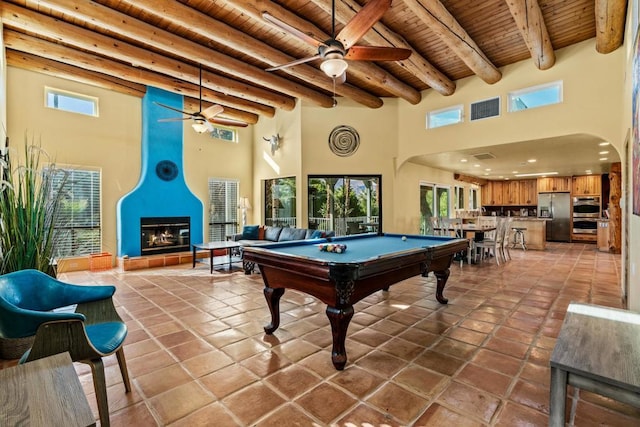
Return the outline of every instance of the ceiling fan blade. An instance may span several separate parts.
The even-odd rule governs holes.
[[[364,34],[371,29],[390,7],[392,0],[369,0],[366,4],[345,26],[335,38],[342,43],[347,50],[357,43]]]
[[[300,59],[284,64],[268,68],[264,71],[274,71],[290,67],[312,61],[313,60],[318,59],[322,56],[318,55],[314,56]]]
[[[192,113],[189,113],[173,107],[157,102],[154,101],[155,104],[168,109],[190,116],[192,116]]]
[[[205,118],[210,119],[223,112],[224,108],[220,105],[215,104],[208,107],[199,113]]]
[[[166,122],[181,121],[188,120],[192,118],[193,117],[184,117],[182,118],[168,118],[158,119],[158,122]]]
[[[391,47],[358,46],[357,45],[351,47],[345,56],[345,59],[354,60],[383,61],[397,61],[406,59],[411,55],[412,51],[408,49]]]
[[[225,126],[246,127],[248,126],[248,124],[243,122],[231,119],[228,119],[220,117],[215,117],[210,119],[209,118],[209,122]]]
[[[265,20],[288,33],[309,44],[317,48],[324,43],[297,29],[288,24],[273,16],[268,13],[264,12],[262,16]]]

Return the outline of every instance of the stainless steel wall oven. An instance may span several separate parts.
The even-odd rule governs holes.
[[[601,215],[600,197],[596,196],[591,196],[587,197],[573,197],[573,225],[572,230],[574,234],[597,234],[597,221]]]

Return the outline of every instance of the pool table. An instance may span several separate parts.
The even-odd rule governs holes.
[[[425,277],[432,270],[437,280],[436,299],[444,305],[448,302],[442,293],[449,275],[449,268],[455,253],[467,251],[468,240],[448,237],[370,233],[352,236],[276,243],[244,248],[243,259],[257,264],[262,275],[265,286],[264,293],[271,315],[271,323],[264,328],[267,335],[277,331],[280,321],[279,301],[286,288],[293,289],[312,295],[327,304],[326,313],[331,325],[333,338],[332,361],[336,369],[343,370],[347,360],[345,341],[349,323],[354,313],[353,304],[379,290],[388,290],[390,285],[420,274]],[[319,245],[328,243],[346,245],[346,250],[342,253],[320,251]]]

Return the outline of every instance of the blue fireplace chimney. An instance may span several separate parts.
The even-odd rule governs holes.
[[[142,136],[141,147],[142,153],[141,175],[138,183],[132,191],[121,198],[117,205],[117,232],[118,256],[141,256],[141,219],[152,217],[190,217],[190,243],[204,242],[203,223],[203,204],[190,190],[186,184],[183,172],[183,121],[157,122],[161,118],[172,117],[178,115],[154,103],[161,103],[179,109],[183,109],[183,97],[157,88],[149,87],[142,101]]]

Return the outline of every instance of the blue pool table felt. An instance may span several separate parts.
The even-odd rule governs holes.
[[[324,239],[313,241],[303,241],[298,243],[265,245],[269,249],[287,255],[297,256],[314,259],[319,259],[330,262],[357,263],[404,251],[437,246],[456,239],[450,237],[428,236],[416,236],[396,234],[386,234],[381,236],[375,235],[368,235],[334,238],[332,242],[344,244],[348,247],[344,253],[325,252],[320,250],[320,245],[328,243]],[[404,235],[406,240],[401,239]]]

